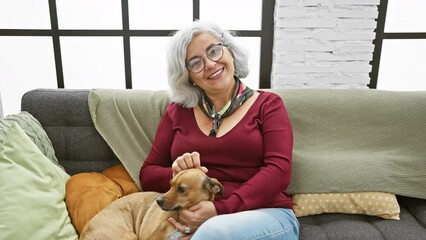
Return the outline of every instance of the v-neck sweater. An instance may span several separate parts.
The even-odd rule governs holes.
[[[171,166],[174,160],[185,153],[198,152],[200,156],[201,165],[208,168],[207,176],[220,180],[224,187],[224,196],[216,195],[214,205],[218,214],[223,214],[255,209],[272,207],[293,208],[293,203],[286,190],[291,180],[292,164],[293,133],[291,124],[286,109],[282,100],[276,93],[261,91],[258,97],[240,121],[230,130],[220,137],[211,137],[204,134],[198,125],[192,108],[185,108],[178,104],[174,103],[169,104],[159,124],[155,138],[151,149],[141,168],[140,175],[141,185],[144,191],[166,192],[170,187],[172,172]]]

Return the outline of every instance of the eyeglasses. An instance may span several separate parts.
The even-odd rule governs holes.
[[[206,51],[206,57],[210,60],[216,62],[220,60],[223,56],[223,46],[227,46],[222,43],[218,43],[218,44],[211,45]],[[194,56],[196,57],[191,58],[188,63],[186,63],[185,67],[189,70],[194,73],[198,73],[204,70],[205,66],[205,62],[203,57],[198,56]]]

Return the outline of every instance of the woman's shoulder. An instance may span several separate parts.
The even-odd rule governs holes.
[[[259,92],[259,97],[258,97],[260,101],[261,102],[276,101],[282,102],[282,100],[281,96],[276,93],[270,91],[262,90],[257,90],[258,94]]]
[[[261,90],[263,91],[259,91],[259,95],[257,103],[261,113],[265,116],[266,115],[276,113],[282,113],[286,114],[286,108],[283,100],[279,94],[269,91],[265,91]]]
[[[167,115],[171,116],[175,116],[184,114],[188,113],[192,111],[192,108],[186,108],[182,106],[182,105],[175,102],[170,102],[165,111]]]

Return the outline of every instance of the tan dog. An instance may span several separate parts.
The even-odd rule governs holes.
[[[189,169],[179,172],[171,181],[171,187],[169,191],[162,195],[155,192],[142,192],[130,194],[115,201],[101,211],[85,225],[80,236],[80,240],[104,240],[108,239],[133,240],[153,240],[176,239],[183,234],[180,234],[167,219],[171,217],[179,221],[179,215],[178,210],[189,207],[203,201],[207,200],[212,201],[215,194],[219,193],[223,194],[223,186],[216,179],[207,177],[200,169]]]

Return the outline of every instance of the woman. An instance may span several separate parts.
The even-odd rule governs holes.
[[[187,235],[182,239],[298,239],[298,222],[292,210],[292,202],[286,190],[291,178],[291,166],[293,139],[291,125],[281,98],[273,93],[261,91],[253,91],[239,80],[248,75],[248,55],[235,43],[232,35],[213,24],[197,21],[175,34],[172,38],[168,52],[168,72],[172,103],[167,108],[161,121],[151,150],[140,171],[140,177],[142,188],[149,191],[166,192],[169,188],[169,182],[174,174],[188,168],[200,168],[210,176],[218,179],[224,185],[225,193],[223,197],[217,196],[213,202],[205,201],[180,212],[180,222],[170,218],[171,224]]]

